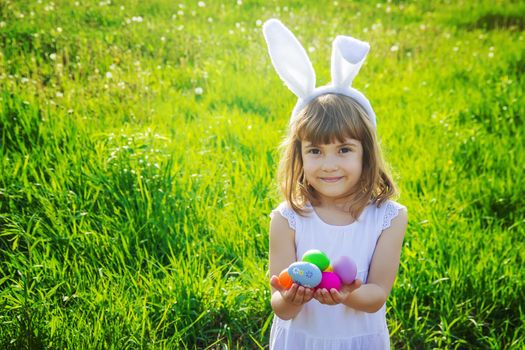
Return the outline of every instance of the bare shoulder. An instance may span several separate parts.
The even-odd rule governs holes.
[[[288,230],[293,231],[288,223],[288,219],[287,219],[278,212],[274,211],[270,221],[270,230],[275,229],[280,231],[283,230]]]
[[[282,216],[279,212],[275,211],[271,217],[270,226],[270,238],[277,239],[284,239],[289,238],[294,236],[294,230],[290,227],[288,219]]]

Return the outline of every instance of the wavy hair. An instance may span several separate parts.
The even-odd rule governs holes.
[[[308,141],[314,144],[329,144],[337,141],[342,142],[347,138],[352,138],[361,142],[363,149],[363,168],[358,187],[340,197],[343,198],[352,196],[352,203],[349,209],[349,213],[354,219],[358,218],[365,207],[371,203],[379,206],[384,202],[397,194],[396,188],[383,160],[374,128],[362,107],[353,98],[343,95],[330,93],[315,98],[300,112],[290,125],[288,135],[281,145],[282,155],[277,174],[280,189],[290,207],[300,215],[305,216],[307,212],[306,206],[308,202],[314,206],[320,204],[320,196],[313,187],[307,183],[304,173],[301,146],[303,141]]]

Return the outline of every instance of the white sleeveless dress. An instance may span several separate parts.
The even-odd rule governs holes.
[[[361,312],[343,305],[324,305],[313,299],[304,305],[302,311],[292,320],[283,320],[274,314],[270,337],[270,350],[321,350],[390,349],[390,343],[385,314],[386,308],[384,304],[379,311],[372,313]],[[372,204],[364,209],[358,220],[349,225],[338,226],[325,223],[313,209],[307,217],[303,217],[294,212],[284,201],[271,213],[271,217],[277,212],[287,219],[290,227],[295,231],[295,244],[298,260],[307,250],[316,249],[325,252],[332,261],[343,255],[351,257],[357,264],[357,277],[366,283],[370,264],[377,241],[383,230],[389,227],[393,218],[397,216],[400,209],[405,207],[393,201],[386,201],[379,208]]]

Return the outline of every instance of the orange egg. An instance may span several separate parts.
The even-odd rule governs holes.
[[[292,279],[288,273],[288,269],[285,269],[279,274],[278,279],[279,277],[279,282],[285,289],[289,289],[292,285],[293,284],[293,280]]]
[[[333,267],[334,266],[330,265],[322,272],[333,272]]]

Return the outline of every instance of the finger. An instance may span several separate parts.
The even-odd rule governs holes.
[[[335,304],[338,304],[343,302],[343,297],[342,295],[337,289],[333,288],[330,290],[330,294],[332,299]]]
[[[273,275],[270,280],[270,282],[271,286],[277,290],[282,292],[284,289],[282,285],[281,285],[277,276]]]
[[[332,297],[330,292],[326,289],[323,289],[323,296],[326,302],[326,303],[331,305],[335,304],[335,303]]]
[[[327,290],[323,288],[317,291],[317,299],[320,303],[324,304],[328,304],[328,300],[327,300],[325,292]]]
[[[304,301],[305,303],[309,301],[313,298],[314,292],[314,290],[310,288],[307,288],[305,292]]]
[[[304,303],[305,289],[303,286],[299,286],[297,290],[297,292],[294,301],[297,304],[302,304]]]
[[[297,294],[298,286],[297,284],[293,283],[290,289],[281,292],[282,295],[286,302],[293,303],[296,295]]]
[[[316,288],[313,292],[313,298],[317,300],[318,300],[319,296],[319,290],[317,289]]]
[[[322,289],[317,289],[314,296],[316,300],[323,304],[326,304],[326,301],[324,296],[322,292],[324,290]]]

